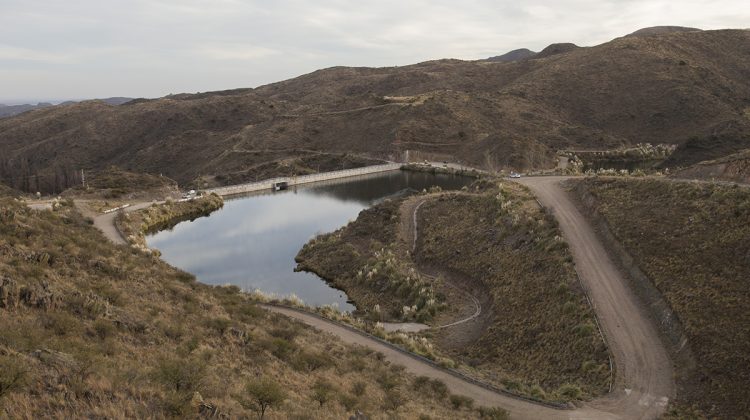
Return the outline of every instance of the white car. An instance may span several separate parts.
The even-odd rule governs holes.
[[[521,174],[520,173],[512,172],[510,174],[510,178],[521,178]]]

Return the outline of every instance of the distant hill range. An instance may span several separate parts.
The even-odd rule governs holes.
[[[0,118],[8,117],[20,114],[31,110],[55,106],[63,106],[76,103],[76,101],[66,101],[56,105],[48,102],[42,102],[35,104],[30,104],[10,105],[0,104]],[[114,105],[114,106],[123,104],[132,100],[132,98],[118,97],[111,97],[113,98],[98,99],[101,101],[110,105]]]
[[[45,184],[30,185],[28,179],[62,179],[80,168],[100,169],[115,165],[127,170],[163,174],[184,184],[218,176],[224,179],[251,179],[271,163],[280,167],[297,158],[315,155],[340,156],[344,154],[385,159],[434,159],[455,161],[492,169],[506,168],[518,170],[553,167],[557,150],[604,149],[648,142],[678,145],[667,165],[686,166],[750,148],[750,30],[706,31],[650,28],[591,48],[556,43],[537,54],[520,50],[503,59],[470,61],[445,59],[398,67],[378,68],[334,67],[253,89],[174,95],[154,100],[135,100],[114,108],[100,101],[87,101],[60,107],[47,107],[0,120],[0,179],[17,188],[43,189]]]

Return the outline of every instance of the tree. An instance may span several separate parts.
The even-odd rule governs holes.
[[[321,408],[327,401],[329,401],[333,392],[333,386],[330,382],[323,380],[319,379],[313,386],[313,392],[311,398],[319,403]]]
[[[265,378],[251,380],[247,383],[245,389],[251,400],[240,397],[235,397],[245,408],[250,409],[258,413],[259,419],[263,419],[266,411],[271,408],[276,408],[280,406],[286,398],[286,392],[273,380]]]

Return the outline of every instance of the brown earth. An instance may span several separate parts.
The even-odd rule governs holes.
[[[75,173],[82,169],[101,169],[114,164],[131,171],[162,174],[184,184],[199,180],[250,179],[267,172],[265,164],[282,171],[282,162],[327,153],[334,159],[343,153],[380,159],[400,160],[408,149],[410,159],[452,160],[490,169],[554,167],[554,154],[558,149],[607,148],[644,142],[678,144],[678,150],[666,164],[683,166],[748,148],[750,140],[750,54],[750,31],[742,30],[694,31],[619,38],[598,46],[582,48],[558,48],[547,57],[509,62],[438,60],[409,66],[385,68],[354,68],[336,67],[253,89],[178,95],[152,100],[136,100],[116,107],[95,101],[41,109],[0,121],[0,179],[17,188],[32,191],[30,179],[39,179],[41,191],[52,190],[55,177],[73,182]],[[316,165],[302,165],[304,171],[316,170]]]

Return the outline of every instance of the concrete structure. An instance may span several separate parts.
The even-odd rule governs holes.
[[[265,190],[270,190],[278,183],[286,182],[289,187],[309,183],[335,179],[352,177],[362,175],[400,170],[401,163],[391,163],[389,164],[377,165],[351,169],[335,171],[299,176],[273,178],[251,183],[214,188],[205,190],[206,193],[215,193],[221,196],[225,196]]]

